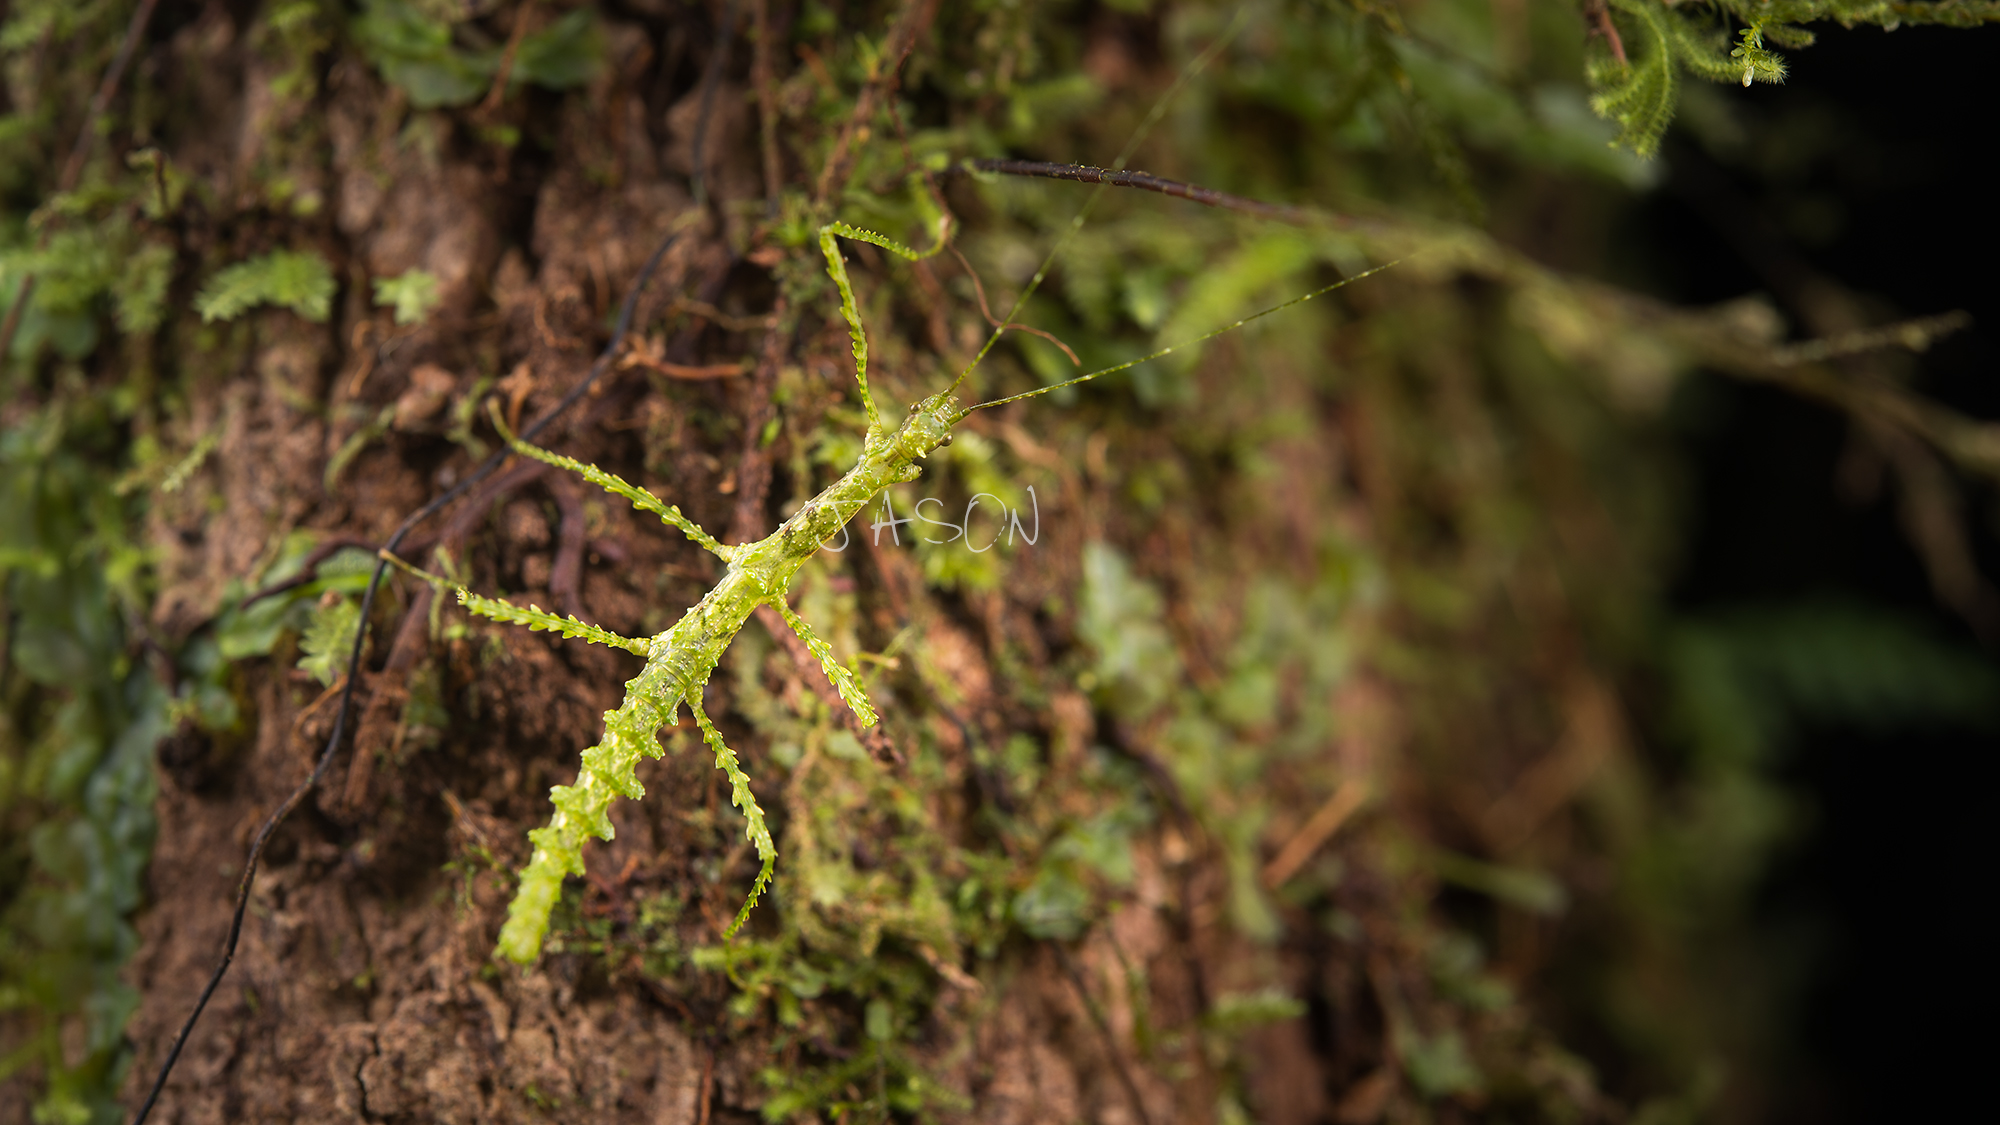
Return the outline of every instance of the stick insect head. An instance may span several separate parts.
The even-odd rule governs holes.
[[[948,390],[918,401],[911,406],[908,415],[892,436],[891,447],[898,456],[911,462],[924,457],[937,448],[951,443],[953,429],[967,412],[959,408],[957,398]]]

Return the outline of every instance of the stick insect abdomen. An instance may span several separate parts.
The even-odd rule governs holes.
[[[615,795],[639,799],[645,792],[635,773],[639,756],[660,757],[662,752],[656,735],[689,690],[686,668],[662,642],[696,617],[692,610],[678,626],[653,641],[654,652],[639,675],[628,682],[625,700],[618,709],[604,713],[605,733],[600,742],[586,751],[575,784],[552,787],[551,796],[555,811],[548,825],[530,832],[533,851],[499,937],[498,952],[521,964],[536,958],[552,909],[567,874],[584,875],[581,846],[589,835],[609,840],[614,833],[607,810]]]

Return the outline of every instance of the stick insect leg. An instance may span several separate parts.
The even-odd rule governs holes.
[[[856,366],[856,376],[869,422],[869,433],[872,437],[884,429],[867,381],[868,349],[853,290],[836,237],[841,236],[875,245],[910,261],[921,261],[937,253],[945,246],[950,222],[949,216],[939,215],[936,242],[928,251],[918,252],[881,234],[836,221],[821,227],[818,235],[820,248],[827,262],[827,271],[840,295],[842,315],[848,324]]]
[[[733,547],[720,543],[682,513],[678,506],[668,504],[645,489],[631,484],[615,474],[530,444],[514,435],[499,416],[496,404],[489,404],[489,415],[502,436],[516,453],[577,474],[590,483],[627,500],[637,509],[650,512],[681,531],[691,540],[727,562],[734,556]]]
[[[428,573],[383,549],[380,557],[438,590],[455,589],[458,603],[474,614],[506,623],[525,626],[532,631],[553,631],[562,635],[629,651],[642,656],[649,656],[651,642],[643,638],[629,638],[583,622],[572,615],[559,617],[534,605],[523,607],[504,600],[474,593],[440,576]]]
[[[746,835],[755,847],[761,859],[761,869],[750,893],[735,920],[724,934],[724,941],[732,938],[743,925],[772,878],[776,857],[776,850],[761,809],[733,750],[729,749],[701,705],[702,684],[689,689],[685,697],[706,743],[714,753],[717,767],[723,770],[732,784],[732,803],[741,810],[747,821]]]
[[[864,728],[876,725],[879,719],[865,691],[849,670],[836,660],[830,646],[794,611],[781,595],[771,599],[770,603],[780,614],[818,660],[822,669],[841,697],[856,714]]]

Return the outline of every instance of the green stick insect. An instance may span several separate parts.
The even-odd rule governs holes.
[[[1378,266],[1149,354],[1030,391],[961,408],[956,394],[1012,319],[1011,313],[949,387],[914,404],[894,429],[886,425],[868,387],[868,345],[837,238],[866,242],[914,263],[941,251],[949,239],[949,218],[940,219],[934,246],[921,253],[881,234],[836,221],[819,228],[818,240],[852,340],[856,379],[868,424],[863,450],[854,467],[798,509],[768,537],[742,545],[721,544],[672,505],[615,475],[512,436],[494,410],[492,419],[514,452],[572,472],[671,525],[728,565],[719,582],[669,629],[650,638],[626,638],[580,621],[457,588],[458,603],[476,615],[619,648],[646,657],[645,669],[627,683],[624,702],[604,716],[604,737],[583,753],[577,781],[551,789],[555,812],[549,824],[530,833],[533,849],[498,940],[496,954],[523,965],[538,957],[564,877],[584,874],[583,846],[587,837],[613,838],[608,811],[614,797],[642,798],[645,790],[634,773],[640,756],[663,756],[657,733],[686,705],[730,786],[762,865],[750,892],[724,937],[733,938],[771,881],[777,854],[768,826],[743,769],[703,707],[704,689],[730,642],[758,607],[769,604],[801,638],[863,728],[879,722],[865,689],[786,600],[791,581],[827,540],[892,485],[917,479],[927,455],[952,441],[953,429],[973,412],[1008,404],[1126,370],[1218,336],[1388,268]],[[1030,295],[1061,247],[1060,241],[1014,306]],[[384,553],[385,557],[435,585],[447,583]]]

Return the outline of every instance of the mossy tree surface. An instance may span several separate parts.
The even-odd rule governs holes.
[[[15,2],[0,27],[0,302],[34,285],[4,358],[0,866],[0,1117],[110,1121],[142,1091],[215,959],[246,834],[302,778],[331,730],[356,629],[369,627],[348,752],[280,834],[253,896],[241,953],[162,1099],[160,1120],[1603,1120],[1756,1113],[1764,991],[1736,923],[1751,878],[1793,814],[1764,772],[1788,702],[1877,698],[1914,711],[1977,712],[1993,695],[1986,671],[1875,620],[1834,615],[1670,626],[1660,608],[1676,525],[1664,406],[1695,363],[1785,384],[1896,428],[1968,473],[1995,469],[1991,427],[1832,379],[1778,342],[1762,306],[1678,311],[1586,279],[1618,201],[1648,183],[1678,75],[1774,77],[1800,23],[1986,20],[1977,3],[1720,6],[1731,42],[1711,41],[1688,5],[1209,3],[559,3],[285,0],[158,12],[71,191],[54,192],[62,156],[134,5]],[[948,208],[960,261],[844,246],[885,417],[945,388],[1061,239],[1049,279],[1009,333],[961,389],[977,401],[1127,359],[1398,257],[1403,266],[1205,345],[1082,387],[980,414],[795,579],[794,606],[881,712],[865,731],[775,610],[735,636],[695,723],[674,726],[566,884],[541,959],[524,972],[490,957],[534,827],[640,666],[637,655],[489,622],[400,578],[363,623],[356,595],[387,531],[501,444],[485,404],[518,428],[581,379],[647,251],[680,230],[610,376],[540,443],[653,491],[728,544],[755,541],[858,460],[866,427],[849,335],[815,235],[834,220],[928,248]],[[663,632],[722,572],[701,547],[551,464],[519,459],[421,531],[407,553],[453,583],[638,637]],[[1150,195],[1107,193],[1069,234],[1090,187],[964,172],[964,157],[1109,164],[1157,103],[1165,107],[1131,165],[1320,216],[1285,226]],[[773,889],[734,941],[723,938],[760,864],[704,743],[733,746],[780,854]],[[1561,201],[1568,226],[1530,224],[1526,199]]]

